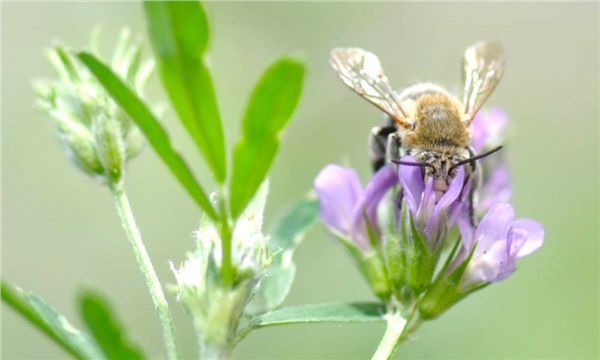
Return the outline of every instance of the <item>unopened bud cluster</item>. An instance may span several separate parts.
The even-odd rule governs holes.
[[[71,53],[63,47],[57,45],[47,52],[47,57],[59,76],[58,80],[38,81],[33,85],[38,95],[38,106],[51,116],[63,145],[73,162],[88,174],[115,182],[119,182],[123,175],[125,162],[139,153],[143,144],[143,136],[124,111],[119,107],[89,70]],[[152,72],[153,66],[152,62],[142,62],[140,45],[133,45],[128,31],[124,29],[111,62],[111,69],[141,96],[144,85]]]
[[[267,193],[267,184],[263,184],[255,197],[244,211],[236,223],[231,240],[231,251],[233,274],[232,284],[223,283],[222,254],[222,244],[218,226],[205,215],[197,232],[195,232],[198,248],[177,268],[170,264],[178,283],[172,289],[192,317],[204,358],[212,358],[220,356],[214,352],[231,349],[240,319],[244,314],[249,313],[248,305],[259,290],[261,281],[270,270],[274,254],[268,247],[269,238],[262,234],[263,214]]]

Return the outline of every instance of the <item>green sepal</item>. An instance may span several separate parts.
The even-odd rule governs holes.
[[[435,268],[435,255],[424,237],[419,232],[416,228],[414,222],[410,216],[407,221],[408,221],[411,229],[411,240],[407,249],[408,281],[409,286],[417,293],[420,293],[426,289],[430,284]]]
[[[473,255],[476,246],[473,246],[468,256],[462,261],[460,265],[449,274],[447,274],[443,270],[422,298],[419,304],[419,312],[422,319],[427,320],[436,318],[453,305],[470,293],[481,288],[487,284],[465,291],[460,288],[461,280]],[[444,267],[445,271],[451,261],[450,257]]]
[[[383,300],[389,300],[392,292],[392,286],[388,274],[384,258],[381,252],[375,249],[363,250],[351,241],[340,234],[336,234],[341,243],[346,247],[350,254],[355,260],[362,274],[367,281],[376,296]]]
[[[92,123],[92,132],[95,140],[96,150],[98,157],[104,168],[106,176],[116,184],[122,179],[124,168],[126,147],[122,136],[123,130],[119,121],[115,119],[111,118],[100,110],[93,118]]]
[[[406,252],[408,241],[405,227],[401,220],[405,218],[406,206],[402,206],[400,221],[399,225],[401,229],[399,235],[396,229],[395,218],[390,221],[388,231],[386,235],[385,246],[385,253],[386,261],[389,277],[397,298],[402,298],[401,293],[406,281],[407,261],[406,256]],[[395,214],[391,214],[394,218]]]

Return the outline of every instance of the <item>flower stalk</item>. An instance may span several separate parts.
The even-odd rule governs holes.
[[[372,360],[384,360],[391,359],[397,348],[402,341],[404,332],[407,328],[408,320],[398,311],[393,311],[387,315],[387,326],[383,337],[375,353],[372,358]]]
[[[169,311],[167,302],[161,285],[145,247],[139,230],[137,226],[125,191],[121,183],[111,182],[109,184],[122,225],[130,242],[140,269],[144,277],[161,324],[164,343],[165,343],[167,358],[171,360],[180,359],[179,355],[175,331],[171,315]]]

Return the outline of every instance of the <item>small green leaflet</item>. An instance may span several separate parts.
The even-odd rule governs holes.
[[[139,347],[131,342],[126,335],[119,320],[108,302],[104,298],[94,291],[86,290],[79,297],[80,312],[84,321],[108,359],[123,359],[136,360],[145,358]]]
[[[105,359],[105,357],[92,338],[86,334],[75,328],[71,324],[66,318],[51,307],[41,298],[33,293],[24,291],[7,283],[2,279],[1,290],[2,300],[28,320],[36,327],[52,339],[67,352],[77,359]]]
[[[195,142],[214,174],[216,180],[220,183],[224,182],[226,174],[225,147],[222,126],[211,76],[202,58],[208,46],[209,30],[207,18],[201,3],[197,1],[180,2],[146,1],[144,5],[147,20],[148,32],[157,57],[163,85],[181,121]]]
[[[230,187],[230,208],[231,214],[234,219],[238,217],[253,196],[264,179],[275,157],[279,144],[281,132],[291,117],[297,105],[301,93],[304,74],[304,64],[294,58],[282,57],[273,63],[265,72],[255,87],[248,104],[242,124],[242,136],[234,148],[233,171]]]

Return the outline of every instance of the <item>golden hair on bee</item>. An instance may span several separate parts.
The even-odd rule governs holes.
[[[470,132],[463,120],[462,106],[457,100],[446,94],[441,92],[432,94],[424,94],[416,99],[414,114],[414,127],[412,132],[409,131],[403,138],[403,145],[408,148],[416,147],[420,148],[424,148],[430,145],[453,145],[459,147],[465,147],[469,145],[471,137]]]

